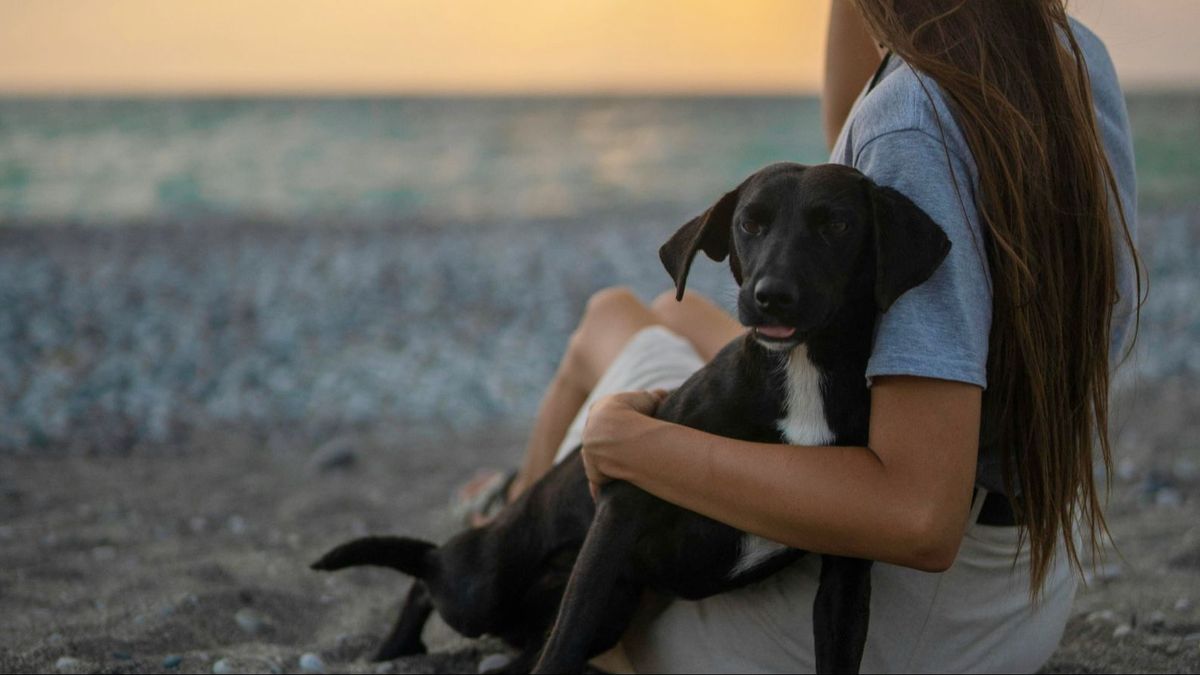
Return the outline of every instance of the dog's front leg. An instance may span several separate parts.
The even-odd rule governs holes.
[[[615,645],[628,625],[641,597],[641,586],[632,583],[629,577],[633,547],[638,535],[635,519],[618,517],[614,493],[624,489],[637,489],[627,484],[612,484],[605,489],[597,506],[596,516],[582,547],[568,582],[553,629],[533,673],[582,673],[590,658]]]
[[[872,561],[823,554],[819,587],[814,603],[813,618],[816,665],[817,673],[858,673],[868,630],[871,590],[870,580]]]

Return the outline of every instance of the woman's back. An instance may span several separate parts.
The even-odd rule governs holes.
[[[940,87],[929,77],[920,75],[896,56],[891,54],[855,104],[831,154],[831,161],[853,166],[877,182],[904,192],[945,228],[954,244],[949,258],[931,280],[899,300],[879,321],[875,349],[867,374],[907,374],[961,381],[987,387],[986,367],[993,300],[982,231],[975,200],[978,179],[975,161]],[[1132,236],[1135,232],[1136,199],[1133,150],[1126,108],[1113,65],[1103,42],[1077,20],[1071,22],[1088,67],[1098,128],[1113,171]],[[1110,360],[1115,364],[1123,353],[1133,323],[1136,292],[1134,267],[1121,232],[1116,232],[1114,248],[1117,254],[1117,286],[1121,296],[1112,318]],[[994,446],[981,447],[977,482],[992,492],[1005,492],[1000,456]]]

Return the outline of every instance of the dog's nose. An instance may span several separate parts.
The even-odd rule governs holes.
[[[773,277],[764,277],[756,282],[754,289],[754,298],[760,309],[767,311],[789,310],[797,304],[797,291],[794,285]]]

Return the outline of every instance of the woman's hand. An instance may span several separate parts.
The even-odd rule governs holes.
[[[582,456],[593,499],[597,498],[599,486],[616,478],[611,472],[633,453],[639,451],[639,441],[660,422],[651,417],[668,392],[662,389],[621,393],[599,399],[590,409],[583,435]]]

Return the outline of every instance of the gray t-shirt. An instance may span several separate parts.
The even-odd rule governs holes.
[[[855,103],[831,154],[831,162],[852,166],[878,183],[902,191],[944,228],[953,246],[946,260],[927,282],[903,295],[878,321],[873,352],[867,367],[868,382],[876,375],[910,375],[965,382],[987,388],[986,368],[992,309],[991,281],[975,199],[978,182],[973,157],[938,85],[893,55]],[[1133,151],[1125,105],[1110,57],[1103,43],[1078,21],[1071,22],[1088,67],[1099,128],[1131,230],[1135,231],[1136,202]],[[1110,354],[1113,363],[1122,355],[1133,317],[1135,282],[1132,266],[1122,233],[1113,233],[1117,246],[1117,282],[1121,300],[1114,310]],[[977,483],[990,491],[1004,492],[999,455],[981,452],[977,472]]]

